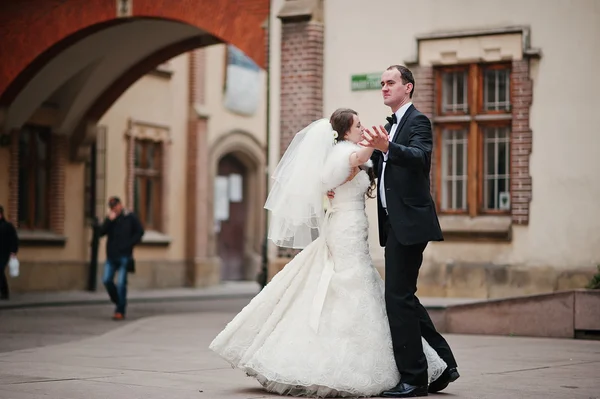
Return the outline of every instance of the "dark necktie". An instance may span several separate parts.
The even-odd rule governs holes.
[[[391,126],[397,123],[397,118],[395,113],[391,115],[393,116],[387,117],[386,118],[386,119]]]

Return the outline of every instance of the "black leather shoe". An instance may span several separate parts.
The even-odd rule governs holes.
[[[398,398],[421,397],[428,396],[428,391],[427,386],[415,386],[405,383],[399,383],[398,385],[390,390],[382,392],[381,396],[384,397],[394,398]]]
[[[431,393],[435,393],[441,391],[447,387],[450,383],[456,381],[460,376],[456,368],[447,368],[438,379],[434,381],[429,385],[428,392]]]

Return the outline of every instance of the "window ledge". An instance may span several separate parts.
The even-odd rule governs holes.
[[[435,123],[464,123],[469,122],[473,119],[479,122],[509,121],[513,119],[512,113],[508,113],[498,114],[483,114],[475,115],[473,118],[469,115],[450,115],[436,116],[433,118]]]
[[[512,220],[511,216],[478,216],[473,218],[465,215],[441,215],[439,219],[445,241],[512,241]]]
[[[64,246],[66,242],[67,238],[64,236],[50,231],[42,230],[18,230],[17,232],[20,244],[24,246]]]
[[[147,246],[167,246],[171,244],[172,238],[169,236],[154,230],[150,230],[145,232],[140,245]]]

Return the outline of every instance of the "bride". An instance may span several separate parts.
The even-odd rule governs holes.
[[[400,378],[393,355],[390,331],[385,306],[383,281],[373,266],[368,247],[368,222],[365,210],[365,197],[373,198],[375,183],[369,159],[373,149],[359,146],[364,130],[355,111],[348,109],[338,109],[327,119],[315,121],[296,135],[274,172],[274,184],[264,207],[271,211],[269,238],[279,246],[303,249],[226,327],[210,344],[210,348],[232,364],[258,380],[268,391],[292,396],[343,397],[374,396],[397,385]],[[428,363],[429,383],[437,379],[446,367],[445,363],[423,339],[423,347]],[[335,197],[324,211],[325,194],[330,190],[335,190]]]

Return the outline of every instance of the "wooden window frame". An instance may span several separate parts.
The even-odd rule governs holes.
[[[512,129],[512,111],[513,107],[511,102],[508,110],[498,110],[488,111],[484,110],[484,71],[491,69],[507,69],[511,72],[511,63],[479,64],[469,64],[435,68],[434,75],[436,92],[435,97],[435,113],[434,120],[435,138],[434,142],[435,150],[435,197],[438,210],[440,214],[479,216],[484,215],[510,215],[512,210],[485,209],[483,201],[484,174],[484,128],[491,127],[508,127],[510,136]],[[442,163],[443,141],[442,133],[444,129],[458,126],[466,127],[467,132],[467,209],[442,209]],[[457,113],[442,112],[443,78],[443,73],[468,70],[467,78],[468,113],[461,112]],[[509,101],[512,101],[514,84],[511,74],[509,80]],[[509,182],[513,175],[512,162],[508,162]],[[509,160],[513,157],[512,140],[509,140]],[[508,190],[512,189],[508,183]]]
[[[164,154],[163,143],[161,142],[140,138],[135,138],[133,143],[134,147],[133,152],[133,161],[134,165],[133,174],[133,193],[134,197],[133,206],[136,213],[145,229],[156,231],[160,231],[162,227],[162,189],[163,181],[162,170],[164,159]],[[146,189],[148,179],[153,181],[152,193],[154,197],[152,207],[152,223],[149,223],[148,212],[145,199],[147,194]],[[153,168],[149,169],[145,163],[149,145],[155,148],[153,164]],[[140,181],[139,205],[140,209],[135,209],[136,204],[135,197],[135,189],[137,181]],[[136,146],[140,145],[141,149],[140,157],[141,161],[140,165],[136,167]]]
[[[435,162],[436,168],[435,173],[436,195],[436,203],[439,209],[442,210],[442,179],[443,173],[442,169],[443,165],[443,160],[442,156],[443,148],[443,130],[447,129],[452,130],[456,130],[461,129],[469,132],[469,125],[466,123],[454,122],[456,123],[445,123],[442,125],[435,126],[436,131],[435,138],[435,158],[436,156]],[[465,183],[467,184],[467,210],[459,209],[450,209],[441,211],[445,214],[464,214],[468,213],[469,205],[468,197],[469,193],[469,156],[468,158],[469,150],[469,144],[468,133],[467,136],[467,179]]]
[[[29,142],[29,154],[25,162],[19,155],[19,174],[24,161],[27,170],[28,184],[28,201],[27,218],[30,222],[26,223],[21,221],[21,199],[19,198],[17,207],[18,213],[18,221],[19,229],[28,230],[39,230],[50,231],[50,218],[51,206],[50,196],[52,180],[52,171],[51,164],[52,148],[51,144],[52,136],[50,129],[34,125],[29,125],[19,134],[33,136],[35,140]],[[37,198],[35,188],[37,181],[37,173],[40,168],[45,168],[46,172],[46,181],[44,198]],[[37,155],[37,139],[36,135],[44,135],[47,144],[46,149],[45,159],[41,164]],[[45,202],[45,215],[42,216],[42,220],[37,223],[31,223],[31,220],[35,220],[36,204],[41,201]],[[32,157],[32,153],[35,159],[35,166],[31,167]],[[17,149],[20,153],[20,142]]]
[[[436,105],[435,109],[436,115],[441,116],[461,116],[468,115],[470,111],[470,105],[472,104],[470,98],[470,91],[467,89],[468,110],[465,112],[460,111],[456,112],[443,112],[443,99],[442,95],[443,91],[443,80],[442,75],[443,73],[454,72],[467,71],[467,81],[469,78],[469,70],[468,65],[456,65],[452,66],[446,67],[436,70],[435,78],[436,80],[435,86],[436,92]]]

